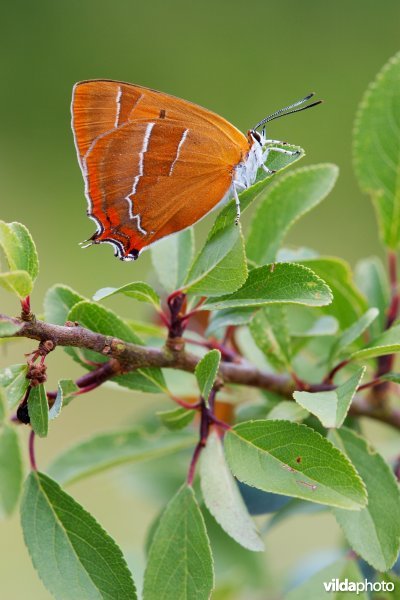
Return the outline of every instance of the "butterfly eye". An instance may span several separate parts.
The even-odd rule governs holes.
[[[260,134],[257,131],[253,130],[251,132],[252,137],[262,146],[262,138]]]

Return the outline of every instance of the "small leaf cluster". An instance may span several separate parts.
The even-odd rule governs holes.
[[[64,489],[71,483],[120,466],[144,463],[155,490],[167,501],[149,531],[146,543],[147,558],[142,593],[144,600],[168,599],[206,600],[214,592],[220,598],[232,599],[240,588],[249,598],[263,593],[268,582],[257,561],[272,528],[297,513],[332,511],[348,553],[287,594],[289,599],[320,597],[323,582],[335,578],[362,581],[360,568],[369,565],[370,577],[398,583],[394,566],[400,550],[400,498],[397,480],[398,464],[379,453],[379,438],[371,440],[361,415],[400,429],[397,413],[400,377],[396,370],[396,354],[400,352],[399,296],[396,255],[400,242],[399,150],[400,146],[400,54],[389,61],[365,95],[358,112],[354,137],[355,169],[361,188],[371,195],[377,212],[380,233],[389,258],[389,275],[378,257],[365,258],[352,270],[342,258],[320,255],[310,247],[286,248],[283,242],[292,225],[327,198],[339,175],[336,165],[321,164],[285,170],[305,154],[301,151],[294,157],[270,154],[268,168],[281,172],[272,178],[263,175],[240,196],[242,213],[251,207],[253,211],[246,231],[235,225],[236,203],[230,202],[219,213],[204,243],[197,250],[193,228],[163,240],[151,250],[153,269],[148,282],[135,281],[120,287],[104,287],[88,298],[60,283],[50,288],[45,295],[43,326],[67,326],[78,331],[90,330],[108,341],[100,353],[83,342],[64,346],[65,353],[83,369],[79,380],[62,379],[54,392],[46,387],[46,356],[54,348],[42,339],[27,360],[0,370],[0,513],[8,517],[17,506],[22,488],[21,519],[23,534],[32,562],[46,588],[57,598],[137,598],[136,584],[118,545],[93,517]],[[47,437],[50,420],[61,417],[66,406],[79,412],[79,396],[109,383],[113,403],[117,401],[119,387],[134,393],[160,394],[160,409],[126,429],[105,431],[79,442],[53,459],[44,472],[37,470],[34,458],[34,437]],[[0,338],[17,339],[26,323],[38,323],[31,312],[30,297],[38,272],[38,255],[28,230],[22,224],[0,222],[0,244],[4,257],[0,286],[15,295],[21,303],[21,320],[0,315]],[[107,306],[120,294],[129,307],[147,303],[149,321],[124,318]],[[31,471],[25,481],[20,439],[14,423],[29,424]],[[164,483],[178,490],[171,498],[165,498]],[[139,358],[132,363],[132,347]]]

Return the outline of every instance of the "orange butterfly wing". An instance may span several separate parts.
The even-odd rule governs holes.
[[[109,81],[90,81],[75,85],[72,106],[73,126],[78,154],[85,181],[89,207],[88,214],[98,223],[98,230],[92,239],[96,242],[113,242],[120,258],[135,258],[142,249],[165,236],[190,226],[214,208],[230,189],[235,167],[248,153],[249,143],[243,134],[221,117],[196,105],[165,94],[137,86]]]

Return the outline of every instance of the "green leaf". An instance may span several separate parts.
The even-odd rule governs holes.
[[[68,406],[69,403],[75,398],[75,394],[79,389],[75,382],[70,379],[61,379],[58,383],[59,388],[61,388],[63,397],[62,404],[64,406]]]
[[[362,359],[363,360],[380,356],[396,353],[400,351],[400,325],[395,325],[380,335],[364,348],[355,352],[351,355],[351,359],[356,360]]]
[[[79,324],[93,331],[120,339],[124,341],[142,345],[142,341],[124,321],[118,317],[115,313],[104,307],[92,302],[86,301],[81,301],[73,306],[68,316],[68,320],[80,322]],[[161,370],[157,368],[147,368],[137,370],[123,375],[115,376],[112,380],[125,387],[151,393],[155,393],[166,390],[166,385]],[[101,359],[97,353],[96,360]]]
[[[156,414],[162,422],[164,426],[173,431],[179,430],[184,428],[193,421],[193,420],[197,411],[193,410],[187,409],[183,407],[179,407],[171,410],[163,411],[158,411]]]
[[[215,349],[208,352],[197,364],[195,370],[195,374],[200,391],[200,394],[208,406],[208,399],[218,373],[221,357],[221,352]]]
[[[143,282],[134,282],[118,288],[112,287],[106,287],[99,290],[93,295],[93,300],[98,301],[114,295],[121,294],[135,299],[139,301],[153,304],[154,306],[158,308],[160,304],[160,299],[158,295],[151,286]]]
[[[23,472],[21,454],[18,437],[15,429],[5,424],[0,426],[0,516],[9,516],[13,511],[17,503],[21,489]]]
[[[96,435],[77,444],[58,456],[50,465],[48,471],[51,476],[59,482],[64,485],[123,464],[141,462],[174,453],[193,445],[195,437],[183,433],[173,436],[169,433],[152,435],[138,428],[130,430],[124,430]]]
[[[379,576],[380,581],[382,581],[391,584],[389,590],[387,586],[385,591],[380,591],[374,592],[370,599],[375,600],[400,600],[400,577],[392,571],[388,573],[381,573]]]
[[[74,305],[82,301],[86,300],[85,298],[68,286],[57,284],[50,288],[45,295],[44,303],[45,319],[48,322],[59,325],[64,325],[67,320],[69,313]]]
[[[332,347],[330,355],[330,362],[335,357],[341,354],[345,348],[349,346],[365,332],[377,317],[380,311],[376,308],[371,308],[349,328],[343,331]]]
[[[136,334],[141,336],[148,340],[157,341],[164,343],[166,334],[164,326],[156,325],[152,323],[144,322],[125,318],[124,321]]]
[[[238,544],[222,530],[210,513],[204,507],[202,511],[211,545],[217,572],[216,577],[216,586],[211,596],[212,600],[237,600],[242,596],[241,600],[256,599],[258,590],[259,600],[263,597],[262,592],[269,589],[270,575],[265,565],[265,558],[262,553],[250,552]]]
[[[161,517],[150,547],[147,567],[145,572],[143,594],[143,600],[159,600],[161,592],[163,600],[194,600],[209,600],[214,583],[213,564],[210,546],[203,517],[200,510],[191,487],[183,486],[167,506]]]
[[[374,338],[385,329],[386,321],[386,314],[390,301],[390,289],[387,275],[381,260],[375,256],[358,262],[355,269],[355,279],[358,286],[367,299],[369,306],[378,308],[379,314],[375,321],[371,325],[371,332]]]
[[[1,319],[0,317],[0,338],[4,338],[11,337],[16,333],[22,328],[23,324],[19,323],[15,323],[7,319]]]
[[[297,262],[310,259],[318,258],[320,254],[315,250],[308,247],[301,246],[299,247],[287,247],[283,246],[278,250],[276,258],[276,262]]]
[[[272,420],[285,420],[295,422],[301,421],[309,416],[309,412],[294,402],[287,400],[289,401],[281,401],[276,404],[267,414],[266,418]]]
[[[184,290],[188,290],[192,286],[198,283],[214,270],[217,265],[222,261],[235,245],[239,239],[240,235],[240,227],[235,226],[234,220],[226,219],[222,219],[220,215],[216,220],[211,230],[208,235],[204,245],[195,258],[191,266],[184,283]]]
[[[398,124],[400,120],[400,99],[398,93],[398,83],[400,75],[400,52],[386,64],[366,92],[359,107],[354,130],[354,157],[355,169],[361,189],[371,196],[377,215],[381,236],[385,244],[394,250],[399,247],[400,237],[400,189],[398,173],[400,166],[400,141],[398,133]]]
[[[323,311],[337,318],[342,328],[346,328],[353,324],[356,320],[364,314],[368,307],[364,297],[363,297],[354,284],[350,267],[346,262],[338,258],[326,257],[303,260],[299,263],[313,270],[320,278],[324,280],[331,290],[333,295],[333,301],[330,305],[323,309]]]
[[[396,559],[400,548],[400,498],[398,486],[391,469],[384,460],[364,439],[354,432],[346,428],[330,432],[331,439],[349,458],[355,466],[366,486],[368,494],[368,505],[357,513],[350,513],[340,510],[334,510],[335,516],[352,548],[365,560],[378,570],[386,571],[392,566]]]
[[[211,318],[205,334],[207,338],[220,332],[218,331],[230,325],[238,326],[250,323],[256,310],[252,308],[238,308],[236,309],[228,309],[219,311],[211,314]]]
[[[347,414],[354,396],[365,372],[366,368],[362,367],[356,371],[356,373],[344,383],[340,385],[334,390],[311,393],[303,391],[294,391],[293,396],[297,403],[317,417],[321,422],[323,426],[328,428],[341,427]]]
[[[323,306],[332,302],[332,296],[329,287],[311,270],[298,264],[286,263],[278,263],[274,265],[267,265],[251,270],[245,284],[237,291],[232,294],[209,300],[202,306],[202,310],[218,310],[248,306],[257,307],[275,303],[282,303],[303,304],[311,306]]]
[[[0,286],[6,290],[17,295],[22,299],[29,295],[32,291],[33,287],[33,283],[31,278],[29,274],[25,271],[19,270],[4,273],[0,273]]]
[[[28,411],[32,428],[39,437],[46,437],[48,433],[48,425],[49,415],[48,402],[45,388],[43,384],[40,384],[32,388],[29,394],[28,401]]]
[[[381,379],[395,383],[400,384],[400,373],[390,372],[381,376]]]
[[[338,322],[336,318],[328,315],[316,319],[307,327],[306,323],[297,323],[297,329],[293,329],[289,320],[289,324],[290,334],[292,338],[312,338],[317,337],[332,336],[336,334],[338,329]]]
[[[293,589],[285,596],[285,600],[323,600],[328,597],[331,600],[341,600],[353,598],[360,600],[368,600],[367,594],[361,591],[361,586],[358,592],[356,587],[357,583],[364,585],[365,578],[361,573],[354,558],[342,558],[326,567],[314,574],[308,579]],[[337,588],[337,582],[344,583],[347,580],[350,587],[350,592],[339,591]]]
[[[9,408],[12,408],[21,401],[29,385],[29,381],[26,377],[27,371],[27,364],[17,364],[0,370],[0,387],[4,388],[8,403]]]
[[[331,164],[321,164],[302,168],[292,171],[274,180],[268,188],[262,201],[258,205],[251,222],[247,238],[246,251],[248,258],[258,265],[269,263],[275,260],[277,251],[290,227],[302,216],[317,205],[327,196],[334,186],[338,173],[338,168]]]
[[[258,419],[264,419],[270,409],[269,404],[259,400],[251,401],[239,405],[235,412],[235,423]],[[290,402],[290,404],[297,405],[293,402]],[[278,401],[277,405],[280,403]]]
[[[266,357],[269,363],[277,369],[290,369],[291,350],[290,343],[290,338],[285,307],[281,305],[272,305],[257,312],[250,324],[249,329],[253,339],[256,344]]]
[[[244,547],[253,551],[264,551],[264,544],[247,509],[236,482],[229,469],[224,456],[223,446],[218,435],[214,430],[208,438],[206,446],[202,452],[200,465],[201,489],[205,504],[212,515],[227,534]]]
[[[234,225],[234,221],[231,226],[219,229],[214,226],[209,235],[204,246],[193,263],[184,286],[184,291],[198,295],[217,296],[229,292],[237,290],[246,280],[248,272],[243,238],[240,227]]]
[[[287,326],[290,333],[291,341],[291,351],[294,358],[304,346],[309,345],[309,349],[315,354],[316,345],[325,346],[327,352],[332,344],[332,340],[325,340],[322,338],[332,336],[338,331],[339,325],[337,319],[329,315],[322,315],[313,308],[299,305],[292,305],[286,307],[285,311],[287,316]],[[291,368],[301,369],[299,361],[300,359],[304,365],[310,361],[303,354]],[[314,374],[307,373],[306,377],[316,378]],[[322,355],[318,349],[316,352],[319,357]],[[322,360],[318,360],[319,365]],[[324,357],[326,353],[324,350]]]
[[[286,421],[258,420],[238,424],[225,435],[225,448],[228,464],[237,478],[245,483],[263,490],[300,498],[314,502],[357,511],[367,503],[367,497],[363,483],[349,460],[328,441],[315,431],[307,426]]]
[[[69,403],[73,397],[74,392],[75,392],[79,389],[73,381],[69,379],[63,379],[58,382],[57,391],[57,395],[55,400],[53,404],[49,410],[49,419],[52,420],[59,416],[61,409]]]
[[[194,252],[194,232],[192,227],[177,234],[172,235],[151,246],[150,250],[153,266],[160,282],[168,293],[178,290],[182,286],[193,258]]]
[[[91,600],[99,598],[117,598],[121,600],[135,600],[137,596],[133,581],[121,551],[114,541],[88,512],[46,475],[33,471],[26,480],[21,509],[21,516],[24,538],[34,565],[46,587],[55,598],[66,600]]]
[[[49,409],[48,416],[48,420],[52,420],[58,417],[61,412],[61,410],[63,406],[63,391],[59,380],[57,388],[57,394],[53,404],[52,405]]]
[[[75,382],[69,379],[61,379],[58,383],[58,388],[62,393],[62,406],[64,407],[68,405],[72,400],[75,396],[75,392],[79,390],[79,389]]]
[[[19,222],[6,223],[0,220],[0,244],[6,257],[10,271],[24,271],[29,275],[32,285],[36,278],[39,270],[39,263],[36,248],[32,238],[27,228]]]

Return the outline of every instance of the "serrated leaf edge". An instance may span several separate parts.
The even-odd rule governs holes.
[[[400,491],[392,471],[387,463],[380,453],[373,447],[370,444],[364,437],[353,430],[351,430],[351,433],[365,444],[368,454],[374,456],[378,456],[381,461],[383,467],[389,475],[393,480],[398,491],[398,496],[400,496]],[[392,564],[386,568],[386,564],[382,569],[382,565],[375,564],[369,561],[364,557],[362,557],[366,562],[379,571],[385,570],[389,570],[393,565],[396,561],[398,553],[400,549],[400,539],[399,537],[396,554]],[[344,529],[337,519],[334,512],[335,519],[343,533],[344,537],[347,539]],[[333,430],[333,433],[340,436],[340,431]],[[350,546],[357,552],[357,548],[355,544]],[[340,444],[343,448],[342,440],[340,439]],[[363,510],[367,508],[368,504],[363,508]],[[343,454],[347,457],[343,449]],[[374,531],[376,534],[376,530],[374,526]],[[346,430],[349,428],[342,428]],[[379,539],[377,535],[377,539]],[[399,55],[400,58],[400,52]]]
[[[60,489],[62,493],[68,496],[70,500],[89,516],[105,536],[109,538],[113,544],[121,560],[130,576],[133,588],[136,590],[136,586],[133,579],[132,574],[128,566],[125,558],[119,546],[114,539],[102,526],[92,514],[88,511],[71,496],[63,490],[59,483],[47,475],[39,471],[31,471],[30,475],[26,478],[21,503],[21,507],[27,492],[27,486],[30,477],[34,477],[36,479],[38,487],[42,493],[58,525],[65,531],[65,527],[60,520],[51,503],[41,483],[40,478],[42,476],[49,480]],[[48,589],[46,583],[43,579],[40,571],[36,567],[30,548],[27,543],[23,526],[21,525],[25,544],[27,548],[36,572],[47,591]],[[82,568],[85,572],[96,588],[98,588],[79,558],[68,536],[65,536],[72,551]],[[21,521],[22,519],[22,512],[21,514]]]
[[[277,262],[275,263],[269,263],[265,265],[258,266],[257,269],[268,267],[283,265],[291,265],[311,273],[316,282],[323,285],[327,289],[329,301],[323,304],[311,305],[317,307],[330,305],[334,299],[332,291],[328,284],[311,269],[302,264],[295,262]],[[229,294],[225,294],[217,297],[212,297],[214,302],[206,303],[197,310],[221,310],[223,309],[213,308],[213,304],[217,303],[223,300],[229,300],[229,297],[240,291],[240,289],[246,285],[247,279],[238,290]],[[306,301],[282,300],[273,300],[260,304],[253,304],[243,305],[243,307],[248,306],[252,306],[256,309],[258,307],[266,306],[270,304],[292,304],[310,306]],[[239,306],[237,307],[222,307],[225,308],[240,308]],[[261,298],[259,302],[262,302]]]

